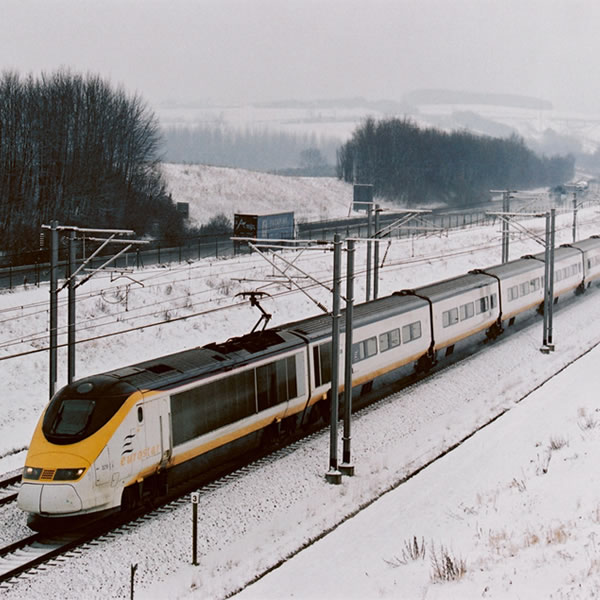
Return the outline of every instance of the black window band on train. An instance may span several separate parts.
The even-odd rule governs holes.
[[[171,409],[174,445],[178,445],[282,403],[305,393],[305,387],[297,366],[297,361],[301,359],[299,353],[267,363],[255,368],[246,369],[171,395]]]
[[[54,396],[49,405],[42,424],[42,432],[49,442],[60,445],[65,445],[78,442],[93,434],[106,424],[125,402],[129,396],[137,390],[132,386],[111,376],[96,376],[64,387]]]

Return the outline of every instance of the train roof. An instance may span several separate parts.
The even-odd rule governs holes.
[[[544,266],[539,261],[526,258],[519,258],[503,264],[500,264],[473,271],[474,272],[488,274],[496,276],[502,279],[538,270]]]
[[[393,294],[382,298],[354,305],[353,310],[353,325],[363,326],[372,322],[413,311],[427,305],[426,301],[413,296],[401,296]],[[291,332],[311,341],[331,335],[332,329],[332,314],[324,314],[287,324],[280,329]],[[345,310],[341,310],[340,331],[345,331]]]
[[[575,248],[579,249],[583,251],[588,251],[593,249],[600,248],[600,237],[592,236],[592,237],[569,244],[565,244],[561,247],[568,247]]]
[[[570,258],[571,256],[580,258],[581,254],[576,246],[569,247],[565,246],[561,246],[554,249],[554,259],[555,263],[558,261]],[[536,259],[545,262],[545,252],[541,252],[534,255],[527,255],[522,258],[529,259]]]
[[[482,273],[470,273],[449,279],[410,290],[404,290],[402,294],[413,294],[430,299],[435,302],[440,300],[483,287],[494,284],[495,280],[490,276]]]
[[[157,389],[166,389],[216,373],[230,369],[233,365],[241,366],[248,362],[292,349],[303,344],[301,339],[285,331],[266,330],[252,333],[220,343],[214,343],[142,362],[107,372],[95,377],[111,377],[115,382],[124,382],[140,390]]]

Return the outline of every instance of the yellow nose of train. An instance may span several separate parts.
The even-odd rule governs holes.
[[[69,454],[59,454],[52,452],[37,454],[28,454],[27,463],[23,472],[23,478],[18,498],[18,506],[27,512],[39,514],[66,514],[80,512],[83,508],[83,502],[73,483],[79,481],[88,470],[90,465],[82,457]],[[64,464],[71,465],[65,468],[56,466]]]
[[[34,515],[51,516],[72,515],[94,509],[98,501],[95,487],[98,477],[96,462],[99,456],[107,454],[105,447],[119,419],[117,414],[137,390],[128,385],[122,385],[113,378],[102,376],[96,376],[67,386],[54,396],[36,427],[28,452],[18,496],[18,506],[23,510]]]

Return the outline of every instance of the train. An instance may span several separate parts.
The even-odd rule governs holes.
[[[18,506],[28,514],[28,525],[36,530],[50,523],[69,523],[75,518],[135,507],[149,497],[161,497],[169,488],[253,450],[283,432],[291,432],[329,417],[332,359],[332,315],[321,315],[134,364],[74,381],[56,392],[40,417],[29,446],[18,496]],[[497,337],[517,319],[542,308],[544,300],[545,256],[542,252],[412,289],[405,289],[353,307],[352,376],[353,394],[369,388],[375,379],[405,370],[426,372],[461,348],[470,353],[469,344]],[[600,236],[557,247],[554,258],[554,301],[571,292],[581,293],[600,277]],[[342,319],[339,364],[343,373],[345,328]]]

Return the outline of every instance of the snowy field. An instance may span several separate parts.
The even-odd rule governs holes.
[[[233,223],[233,214],[267,214],[294,211],[296,222],[316,221],[349,217],[353,197],[353,185],[331,177],[289,177],[239,169],[201,165],[189,165],[162,163],[161,168],[167,182],[167,187],[175,202],[188,202],[190,206],[190,220],[197,224],[205,224],[213,216],[223,212]],[[380,206],[398,210],[398,205],[394,206],[378,199]]]
[[[600,341],[600,289],[564,303],[555,316],[556,353],[541,354],[541,323],[506,338],[451,369],[355,418],[353,426],[353,455],[357,475],[334,487],[323,481],[328,461],[329,432],[310,440],[273,464],[251,470],[200,497],[199,567],[191,567],[191,507],[184,506],[74,556],[47,572],[21,579],[3,593],[3,598],[81,598],[129,598],[130,565],[138,563],[135,598],[222,598],[241,589],[240,598],[591,598],[600,590],[600,554],[595,537],[600,520],[596,460],[600,436],[600,413],[592,374],[599,351],[594,351],[527,397],[548,378]],[[330,306],[330,293],[322,288],[309,289],[310,298],[278,282],[273,268],[256,255],[145,269],[113,280],[107,275],[95,277],[79,290],[78,340],[163,321],[161,325],[78,344],[78,377],[249,332],[260,314],[234,294],[260,288],[272,295],[262,303],[276,325],[317,313],[316,300]],[[392,243],[381,271],[380,294],[416,286],[500,262],[500,234],[497,227],[460,230],[447,237],[421,238]],[[0,407],[0,473],[21,467],[28,440],[48,397],[47,355],[43,352],[0,361],[4,393]],[[0,294],[0,318],[3,322],[0,359],[47,345],[47,286]],[[312,250],[295,256],[298,265],[324,282],[331,277],[331,253]],[[0,543],[12,542],[26,530],[24,516],[12,505],[0,509]],[[458,582],[432,582],[432,559],[447,552],[466,572]],[[510,411],[434,464],[370,505],[385,491],[506,409]],[[594,207],[579,211],[580,239],[600,231],[600,212]],[[511,258],[542,249],[526,237],[511,239]],[[425,545],[425,559],[406,560],[404,545],[415,537]],[[557,244],[570,241],[571,214],[558,217]],[[66,356],[62,350],[59,357],[59,386],[66,382]],[[356,278],[356,299],[364,299],[364,276]],[[251,586],[250,581],[283,561],[283,565]],[[357,255],[357,273],[364,264],[364,247]],[[529,225],[541,234],[545,224],[540,220]],[[60,324],[66,326],[66,307],[61,305]],[[313,546],[309,542],[332,530]]]

